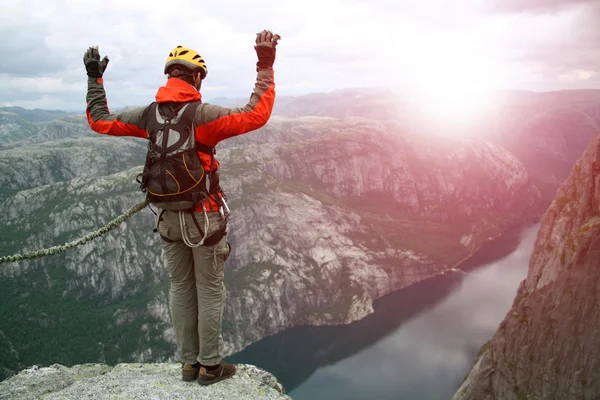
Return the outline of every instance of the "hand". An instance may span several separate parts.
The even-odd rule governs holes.
[[[279,39],[281,39],[280,35],[276,34],[275,35],[270,31],[266,30],[262,30],[264,31],[257,33],[256,43],[255,47],[262,46],[270,47],[275,48]]]
[[[109,60],[106,55],[100,62],[100,56],[98,46],[93,47],[89,47],[87,51],[84,54],[83,59],[86,69],[88,77],[95,78],[102,78],[103,74],[107,67]]]
[[[273,34],[272,32],[267,30],[263,30],[262,32],[257,33],[255,49],[258,57],[257,68],[272,68],[275,60],[276,52],[276,48],[278,41],[281,37],[277,34]]]

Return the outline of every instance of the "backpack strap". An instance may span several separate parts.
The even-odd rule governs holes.
[[[195,102],[183,103],[178,104],[168,115],[163,115],[160,108],[160,104],[156,102],[150,104],[148,115],[150,124],[147,124],[148,137],[152,142],[156,142],[156,132],[161,129],[166,125],[170,123],[172,119],[178,115],[181,109],[187,105],[181,117],[182,120],[188,122],[193,123],[197,107],[201,102],[196,100]],[[164,121],[164,123],[159,122],[156,117],[157,109]]]
[[[154,116],[156,115],[156,110],[158,106],[158,103],[154,102],[150,104],[147,119],[146,127],[148,138],[151,143],[156,143],[156,133],[159,129],[159,125]]]
[[[188,121],[192,123],[193,124],[198,106],[203,102],[200,101],[192,101],[194,102],[185,103],[181,106],[188,104],[188,107],[185,109],[182,117],[184,121]],[[179,107],[177,111],[179,111]]]
[[[216,154],[216,148],[214,147],[209,146],[199,142],[196,142],[196,150],[199,152],[213,156]]]
[[[192,123],[194,121],[197,109],[202,103],[201,101],[193,101],[195,102],[185,103],[182,105],[188,104],[188,107],[184,111],[182,117],[184,121],[188,121]],[[213,156],[216,154],[216,148],[196,141],[196,151],[207,154]],[[182,107],[178,107],[175,111],[164,120],[169,121],[176,116],[179,111]],[[194,132],[191,133],[194,134]]]

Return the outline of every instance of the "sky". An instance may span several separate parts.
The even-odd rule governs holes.
[[[257,0],[178,0],[174,3],[131,0],[0,0],[0,106],[13,105],[29,108],[84,110],[87,79],[82,60],[83,54],[89,46],[98,45],[102,55],[108,55],[110,63],[104,77],[110,108],[146,104],[153,101],[157,88],[165,83],[164,62],[171,49],[180,44],[197,50],[206,61],[209,72],[201,90],[205,101],[220,97],[248,98],[254,85],[256,56],[253,48],[256,33],[266,28],[281,35],[274,69],[278,95],[289,95],[322,92],[354,87],[380,87],[435,96],[462,91],[473,92],[512,89],[543,91],[571,89],[600,89],[600,0],[281,0],[277,1]]]

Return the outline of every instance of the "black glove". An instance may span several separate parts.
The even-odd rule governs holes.
[[[93,47],[89,47],[87,51],[84,54],[83,59],[86,69],[88,77],[95,78],[102,78],[104,71],[105,71],[109,61],[108,57],[106,55],[100,62],[100,56],[99,51],[97,46]]]
[[[261,32],[257,33],[256,44],[255,49],[258,57],[257,68],[272,68],[275,60],[276,54],[276,48],[277,42],[280,38],[279,34],[274,34],[266,29]]]

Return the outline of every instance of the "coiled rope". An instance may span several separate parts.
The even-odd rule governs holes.
[[[118,227],[123,222],[146,207],[148,204],[147,198],[141,202],[135,205],[124,213],[111,221],[101,228],[86,235],[76,240],[60,245],[41,250],[34,251],[22,254],[16,254],[9,256],[0,257],[0,264],[38,258],[45,256],[54,255],[76,246],[82,245],[101,236]]]

